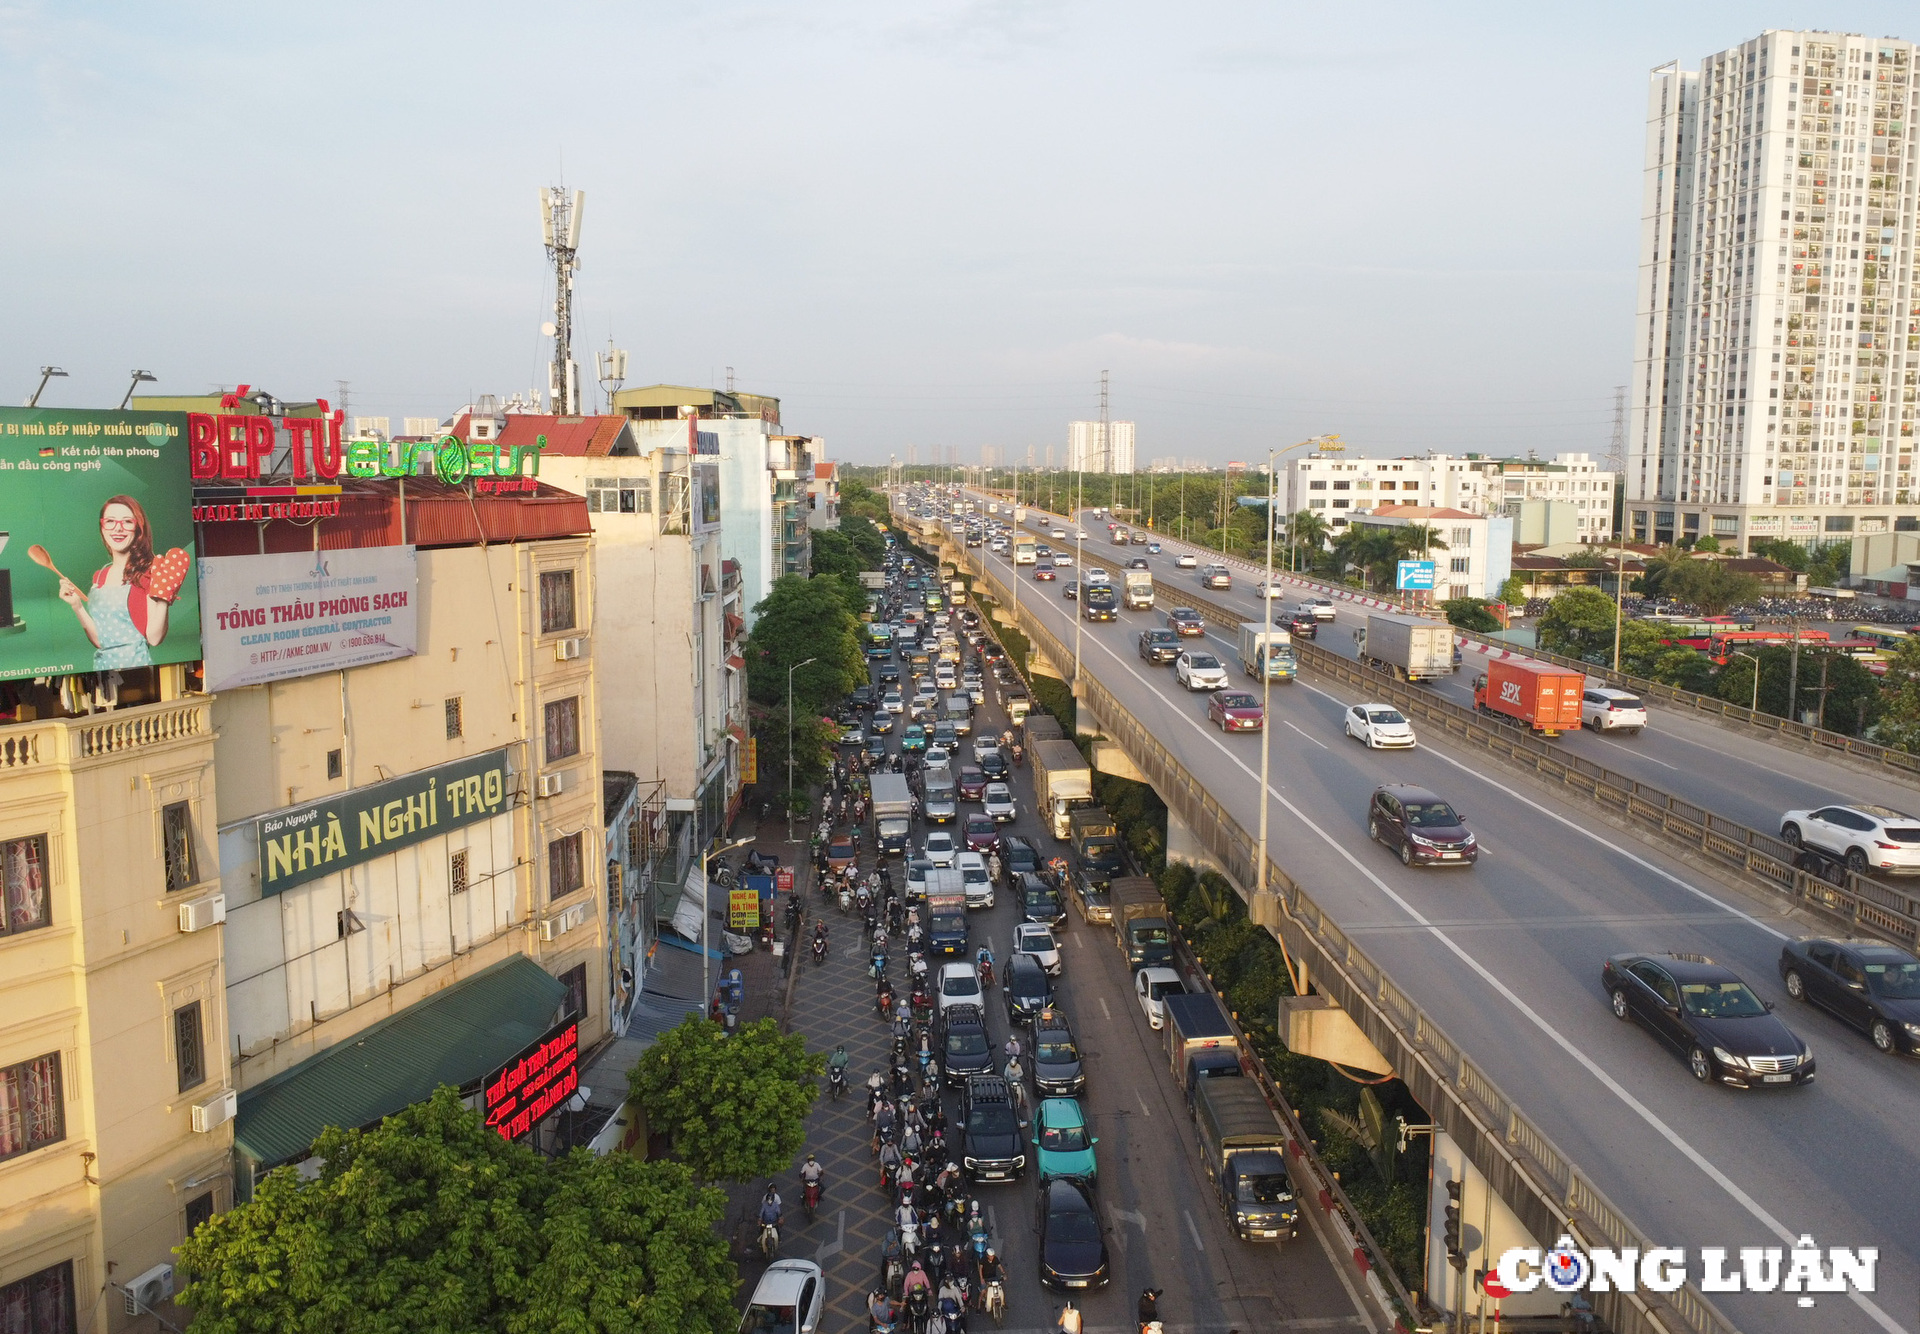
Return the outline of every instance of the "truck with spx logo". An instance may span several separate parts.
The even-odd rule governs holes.
[[[1577,729],[1581,726],[1585,673],[1520,659],[1489,659],[1486,670],[1474,680],[1474,706],[1479,711],[1526,726],[1549,737],[1557,737],[1562,729]]]

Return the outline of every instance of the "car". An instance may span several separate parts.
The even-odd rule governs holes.
[[[1157,555],[1161,554],[1162,546],[1160,542],[1149,540],[1146,545],[1149,555]]]
[[[952,750],[940,741],[937,727],[933,734],[934,740],[926,749],[924,755],[924,767],[927,772],[950,769]]]
[[[761,1275],[739,1327],[742,1334],[818,1334],[825,1309],[825,1279],[820,1265],[810,1260],[781,1258],[773,1262]]]
[[[1143,546],[1148,545],[1149,540],[1145,532],[1135,528],[1130,539],[1131,544],[1137,546]]]
[[[937,981],[936,1003],[939,1016],[944,1019],[950,1005],[960,1004],[978,1007],[984,1003],[984,994],[976,967],[971,962],[948,962],[940,965]]]
[[[1403,864],[1448,864],[1469,865],[1477,861],[1477,839],[1447,802],[1427,789],[1408,785],[1385,785],[1375,789],[1368,807],[1368,836],[1397,852]]]
[[[1178,636],[1171,629],[1154,629],[1141,632],[1137,638],[1138,657],[1160,666],[1171,662],[1179,656]]]
[[[976,674],[969,678],[963,677],[962,688],[973,705],[977,706],[985,705],[985,690],[983,680]]]
[[[830,871],[841,871],[854,866],[858,859],[858,847],[850,832],[841,832],[835,834],[828,844],[826,850],[826,859]]]
[[[977,762],[983,774],[992,782],[1004,782],[1010,776],[1010,765],[1005,753],[996,747],[984,752],[976,752]]]
[[[882,705],[887,711],[897,715],[904,713],[906,709],[906,704],[901,691],[897,687],[886,691],[882,698]]]
[[[1075,557],[1070,553],[1058,553],[1052,558],[1056,569],[1070,569],[1075,567]]]
[[[1299,609],[1290,609],[1276,619],[1276,628],[1287,630],[1291,635],[1297,638],[1316,639],[1320,621],[1310,611]]]
[[[995,904],[995,892],[986,861],[981,853],[969,850],[961,852],[956,863],[961,875],[966,908],[992,908]]]
[[[1079,589],[1079,580],[1071,580],[1064,583],[1061,590],[1063,598],[1070,600],[1077,600]]]
[[[1095,1179],[1097,1170],[1094,1147],[1100,1141],[1088,1134],[1084,1111],[1077,1100],[1067,1097],[1042,1098],[1035,1109],[1033,1142],[1036,1150],[1036,1175],[1043,1182],[1059,1176]]]
[[[1055,528],[1050,531],[1049,536],[1055,540],[1065,540],[1068,535],[1065,529]]]
[[[938,690],[931,680],[916,681],[916,687],[911,706],[916,713],[937,707],[939,700]]]
[[[1009,1022],[1024,1023],[1053,1001],[1052,983],[1046,970],[1038,960],[1030,955],[1015,953],[1007,958],[1001,981]]]
[[[1214,564],[1203,568],[1199,576],[1202,586],[1211,590],[1223,590],[1230,589],[1232,585],[1232,577],[1230,571],[1223,565]]]
[[[998,821],[983,811],[968,814],[963,823],[963,837],[966,849],[984,854],[993,848],[997,840]]]
[[[1054,581],[1058,579],[1055,568],[1051,562],[1035,565],[1032,577],[1035,581]]]
[[[856,687],[849,695],[850,702],[859,707],[862,712],[870,711],[873,703],[874,693],[871,684]]]
[[[923,843],[922,856],[936,867],[953,868],[959,850],[951,830],[934,829],[927,832]]]
[[[1197,610],[1190,608],[1177,608],[1167,612],[1168,626],[1179,637],[1204,637],[1206,630],[1205,620]]]
[[[1219,725],[1223,731],[1261,731],[1264,725],[1264,709],[1258,696],[1242,691],[1222,691],[1213,695],[1209,702],[1208,716],[1210,721]]]
[[[1036,924],[1052,929],[1066,927],[1067,914],[1061,893],[1050,881],[1038,874],[1024,872],[1015,886],[1024,922]],[[1049,970],[1057,972],[1056,967]]]
[[[1017,886],[1019,876],[1027,874],[1038,874],[1042,865],[1042,859],[1035,845],[1027,837],[1003,834],[996,849],[1002,864],[1003,874],[1010,889]]]
[[[1317,620],[1330,622],[1336,620],[1335,607],[1331,600],[1321,595],[1303,599],[1303,603],[1308,606]]]
[[[1344,725],[1346,736],[1364,742],[1370,749],[1389,748],[1410,748],[1416,746],[1416,739],[1409,721],[1394,707],[1382,702],[1354,704],[1346,711]]]
[[[1051,1289],[1078,1290],[1105,1286],[1110,1279],[1110,1263],[1103,1224],[1093,1199],[1091,1183],[1079,1178],[1056,1177],[1040,1185],[1036,1205],[1036,1230],[1039,1236],[1038,1265],[1040,1283]]]
[[[906,726],[902,734],[900,749],[904,752],[924,752],[927,747],[926,729],[921,723],[912,723]]]
[[[1076,530],[1076,539],[1083,542],[1089,539],[1089,535],[1084,529]]]
[[[1813,937],[1789,941],[1783,946],[1778,966],[1787,995],[1795,1000],[1819,1006],[1867,1034],[1880,1051],[1920,1057],[1920,957],[1889,942],[1870,939]]]
[[[1156,966],[1137,970],[1134,978],[1136,995],[1152,1030],[1161,1030],[1164,1023],[1164,1000],[1166,996],[1187,994],[1184,984],[1178,972],[1170,968]]]
[[[1729,968],[1695,953],[1646,954],[1629,953],[1612,955],[1604,962],[1601,980],[1614,1016],[1624,1022],[1638,1022],[1685,1060],[1697,1081],[1745,1088],[1779,1085],[1799,1086],[1813,1081],[1816,1072],[1812,1050]]]
[[[846,724],[841,730],[839,736],[839,743],[845,745],[863,746],[867,737],[864,729],[858,721]]]
[[[1192,552],[1180,552],[1176,558],[1176,567],[1184,569],[1196,568],[1198,564],[1197,555]]]
[[[869,722],[868,729],[869,734],[877,736],[889,734],[894,730],[897,720],[893,713],[883,708],[872,714]]]
[[[985,788],[982,796],[984,813],[994,824],[1008,823],[1017,819],[1018,811],[1011,787],[1006,782],[989,782]]]
[[[1102,568],[1089,568],[1084,579],[1088,585],[1112,585],[1112,576],[1110,572]]]
[[[1030,1069],[1034,1077],[1036,1091],[1043,1097],[1076,1095],[1085,1088],[1086,1080],[1082,1058],[1064,1014],[1050,1005],[1034,1016],[1031,1029],[1032,1047]]]
[[[1015,926],[1012,949],[1015,955],[1033,958],[1049,976],[1058,976],[1063,968],[1063,961],[1052,930],[1042,923],[1022,922]]]
[[[950,1086],[963,1086],[971,1077],[993,1074],[994,1055],[981,1004],[965,1002],[943,1003],[941,1014],[943,1032],[942,1055],[944,1081]]]
[[[901,678],[900,668],[897,662],[889,661],[881,665],[878,670],[879,681],[884,685],[897,685]],[[886,694],[897,696],[897,691],[887,691]],[[891,713],[900,711],[888,709]],[[886,707],[883,699],[882,707]]]
[[[970,1179],[977,1183],[1016,1180],[1027,1164],[1011,1089],[1000,1075],[985,1075],[969,1078],[964,1085],[960,1131],[961,1164]]]
[[[1269,600],[1283,597],[1287,591],[1283,584],[1277,580],[1270,582],[1263,580],[1255,584],[1255,595]]]
[[[1589,686],[1583,692],[1581,711],[1582,727],[1599,732],[1622,730],[1636,736],[1647,724],[1647,712],[1643,701],[1636,695],[1609,687]]]
[[[1862,803],[1788,811],[1782,819],[1780,839],[1797,849],[1807,846],[1842,859],[1849,870],[1861,875],[1873,870],[1910,874],[1920,871],[1920,820],[1890,807]]]
[[[1175,679],[1190,691],[1217,690],[1225,688],[1229,682],[1226,673],[1217,657],[1209,653],[1190,650],[1181,652],[1175,663]]]
[[[1052,547],[1048,544],[1043,544],[1036,546],[1036,554],[1037,558],[1049,558],[1055,554]]]
[[[1145,557],[1133,557],[1127,561],[1126,568],[1130,570],[1150,570],[1150,564]]]
[[[909,903],[924,901],[929,873],[934,868],[932,862],[923,857],[910,857],[905,872],[906,899]]]
[[[967,765],[960,768],[956,781],[961,799],[968,801],[979,801],[983,799],[987,779],[977,766]]]
[[[864,751],[870,760],[884,759],[887,754],[887,747],[884,737],[878,734],[870,734]]]

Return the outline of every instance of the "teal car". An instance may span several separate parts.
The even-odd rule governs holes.
[[[902,733],[901,748],[903,752],[925,751],[928,743],[926,729],[920,724],[909,724]]]
[[[1043,1182],[1053,1177],[1081,1177],[1092,1181],[1098,1173],[1094,1149],[1099,1139],[1088,1135],[1082,1106],[1074,1098],[1045,1098],[1039,1102],[1034,1121],[1039,1179]]]

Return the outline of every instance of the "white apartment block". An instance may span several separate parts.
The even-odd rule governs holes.
[[[1135,423],[1131,421],[1112,421],[1105,424],[1097,421],[1075,421],[1069,423],[1067,470],[1072,472],[1131,473],[1135,471]]]
[[[1387,505],[1413,504],[1451,508],[1475,515],[1516,515],[1523,501],[1556,499],[1576,506],[1578,530],[1583,540],[1611,540],[1615,475],[1600,469],[1587,453],[1561,453],[1548,461],[1431,454],[1423,458],[1374,458],[1312,455],[1287,461],[1285,475],[1286,513],[1314,510],[1336,529],[1344,527],[1354,513]]]
[[[1708,534],[1750,550],[1753,540],[1781,537],[1817,544],[1869,533],[1920,528],[1912,449],[1920,334],[1920,275],[1915,268],[1915,47],[1910,41],[1814,31],[1773,31],[1707,58],[1696,73],[1670,63],[1651,72],[1646,135],[1642,230],[1628,442],[1626,530],[1636,540],[1661,542]]]
[[[1511,571],[1513,520],[1507,516],[1472,514],[1456,508],[1408,503],[1388,503],[1350,520],[1359,527],[1392,528],[1414,526],[1428,527],[1444,546],[1431,549],[1427,557],[1435,562],[1434,598],[1494,598]]]

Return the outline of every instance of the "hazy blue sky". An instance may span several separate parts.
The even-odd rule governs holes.
[[[355,414],[444,415],[476,394],[542,385],[550,288],[538,233],[536,187],[560,181],[587,192],[576,330],[584,368],[611,335],[632,354],[628,383],[736,381],[782,397],[788,428],[824,434],[838,456],[873,462],[894,451],[1064,446],[1067,420],[1096,413],[1099,371],[1112,370],[1112,414],[1138,421],[1139,454],[1242,458],[1326,430],[1369,452],[1607,448],[1614,386],[1628,380],[1646,72],[1782,25],[1919,36],[1912,4],[1842,3],[1798,11],[1738,3],[1546,5],[1133,3],[152,5],[0,0],[0,398],[21,403],[47,361],[69,370],[43,403],[113,407],[137,365],[177,393],[246,381],[298,399],[349,381]]]

